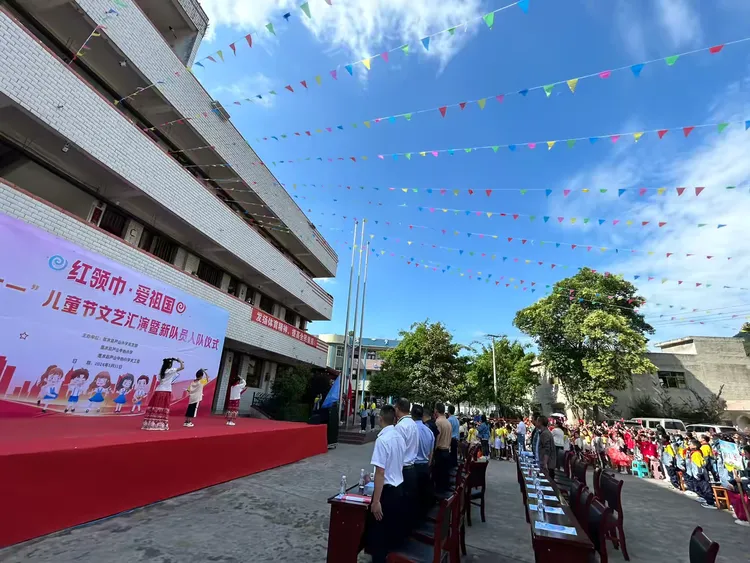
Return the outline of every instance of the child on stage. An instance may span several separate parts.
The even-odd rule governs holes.
[[[154,393],[144,414],[144,419],[142,425],[142,430],[150,430],[165,431],[169,429],[169,418],[171,398],[172,384],[179,376],[178,372],[184,370],[184,363],[181,359],[165,358],[163,362],[159,375],[158,383]],[[175,361],[179,362],[180,366],[179,368],[172,367]]]
[[[226,412],[226,425],[232,426],[237,425],[235,421],[237,417],[239,409],[241,395],[244,391],[246,387],[246,382],[238,376],[235,381],[231,386],[229,392],[229,399]]]
[[[186,392],[189,396],[189,403],[186,412],[186,419],[184,425],[186,427],[193,427],[194,425],[192,421],[196,414],[199,404],[203,397],[203,388],[208,382],[208,377],[205,369],[201,369],[196,372],[195,380],[189,385]]]

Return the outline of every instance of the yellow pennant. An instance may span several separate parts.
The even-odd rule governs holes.
[[[493,213],[491,212],[487,212],[487,217],[490,218],[491,218],[491,217]]]
[[[322,80],[320,75],[316,75],[318,76],[315,76],[315,81],[316,81],[318,85],[320,85],[322,84]]]
[[[643,136],[644,132],[637,132],[633,134],[634,140],[636,142],[638,142],[642,136]]]
[[[454,196],[458,196],[459,194],[459,190],[453,190],[453,192]]]
[[[547,141],[548,150],[551,150],[554,145],[555,145],[556,141]]]
[[[584,193],[589,193],[590,190],[586,188],[582,189],[581,191]]]
[[[448,210],[447,208],[443,208],[442,210],[445,214]]]
[[[370,124],[371,125],[369,121],[365,121],[364,124],[367,128],[370,128]]]
[[[419,154],[424,157],[426,156],[426,152],[420,152]]]
[[[408,245],[411,245],[413,241],[407,241]]]
[[[371,59],[368,58],[361,61],[364,66],[365,66],[367,70],[370,70],[371,66]]]
[[[633,221],[631,220],[627,220],[626,223],[626,225],[631,226],[633,223]]]
[[[458,231],[454,231],[454,235],[456,235],[456,236],[460,233]]]
[[[567,80],[567,84],[571,92],[571,93],[575,93],[576,88],[578,83],[579,78],[575,78],[573,79]]]
[[[577,219],[575,217],[573,218],[570,219],[571,224],[575,224]]]
[[[408,188],[402,188],[402,192],[406,193],[408,192]]]
[[[666,190],[666,188],[658,188],[657,190],[657,194],[660,195],[664,195]]]

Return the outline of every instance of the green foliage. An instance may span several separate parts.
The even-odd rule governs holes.
[[[575,410],[584,411],[610,407],[615,400],[609,391],[624,389],[633,373],[653,373],[657,368],[645,357],[648,332],[653,334],[653,329],[635,309],[645,300],[636,294],[636,287],[619,277],[597,273],[586,267],[574,276],[560,281],[554,287],[552,293],[516,314],[514,325],[534,339],[538,347],[541,359],[549,373],[559,379],[568,401]]]
[[[300,402],[308,389],[308,385],[312,377],[312,370],[306,366],[290,366],[277,373],[275,378],[272,389],[275,400],[281,405],[289,405]]]
[[[489,405],[496,404],[501,412],[509,412],[525,405],[529,392],[539,383],[538,375],[530,368],[536,356],[528,351],[518,341],[510,341],[506,336],[495,340],[495,359],[497,375],[497,397],[494,391],[493,360],[492,347],[483,344],[475,345],[469,358],[469,375],[474,383],[473,390],[473,395],[470,399],[472,403]]]
[[[373,394],[381,396],[407,397],[417,402],[449,401],[455,396],[465,370],[465,359],[459,356],[463,346],[453,342],[452,336],[441,323],[430,323],[426,320],[412,325],[410,331],[401,331],[400,336],[401,340],[398,346],[384,354],[384,361],[380,372],[372,376],[370,390]]]

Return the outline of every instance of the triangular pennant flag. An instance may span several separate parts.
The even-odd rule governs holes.
[[[285,13],[282,17],[288,22],[291,16],[291,13],[287,12],[289,13]]]
[[[220,58],[223,63],[224,61],[224,59],[222,50],[218,50],[217,53],[217,54]]]
[[[496,153],[498,152],[496,151],[498,151],[500,147],[498,146],[492,146],[493,151]]]
[[[229,46],[232,50],[234,55],[236,56],[236,47],[235,43],[231,43]]]
[[[632,72],[635,77],[639,77],[641,73],[641,72],[645,65],[641,63],[637,64],[630,66]]]
[[[429,50],[430,38],[431,37],[424,37],[426,38],[421,39],[421,43],[422,43],[425,49],[425,50]]]
[[[457,28],[453,27],[447,30],[452,37],[454,34],[456,29]]]
[[[252,39],[251,34],[247,34],[245,37],[249,47],[252,48]]]
[[[408,55],[409,53],[409,46],[410,45],[406,44],[400,47],[400,48],[405,55]]]
[[[483,110],[485,106],[486,102],[486,99],[484,98],[477,100],[477,103],[480,108],[481,109]]]
[[[330,73],[333,79],[336,80],[337,80],[337,70],[331,70]]]
[[[575,145],[576,141],[575,139],[571,139],[567,140],[567,145],[570,149],[571,148]]]
[[[554,88],[554,84],[550,84],[548,85],[544,85],[543,88],[545,93],[547,97],[550,97],[553,89]]]
[[[529,0],[519,0],[518,3],[519,8],[521,8],[524,13],[528,13],[529,7]]]
[[[206,57],[208,59],[215,63],[216,63],[216,59],[212,56],[210,55]]]
[[[274,28],[272,23],[269,23],[265,26],[268,31],[274,35],[276,35]]]
[[[668,66],[673,66],[679,58],[679,55],[674,55],[672,56],[666,57],[664,60]]]
[[[716,54],[720,52],[723,48],[724,46],[722,43],[721,45],[717,45],[709,48],[709,53],[712,54]]]
[[[634,140],[637,143],[644,134],[644,132],[637,132],[633,134]]]
[[[441,117],[445,117],[447,109],[447,107],[445,106],[438,108],[440,113],[443,116]]]
[[[598,76],[602,79],[606,79],[610,77],[611,76],[611,72],[610,70],[606,70],[599,73]]]
[[[316,75],[315,78],[317,84],[320,85],[322,84],[322,79],[320,75]]]
[[[574,95],[579,80],[578,78],[574,78],[566,81],[569,88],[572,94],[573,93]]]
[[[411,113],[408,113],[403,115],[403,116],[407,121],[411,121],[410,120],[412,116],[412,114]]]
[[[522,96],[526,96],[528,94],[529,90],[527,89],[522,89],[524,90],[520,90],[518,93],[522,95]]]
[[[695,194],[696,196],[700,195],[700,193],[706,188],[702,187],[696,187],[695,190]]]
[[[285,89],[286,89],[293,93],[294,91],[291,85],[287,85],[286,87],[285,85]]]
[[[385,63],[389,62],[389,54],[386,50],[386,52],[381,53],[380,57],[384,60]]]
[[[364,122],[363,122],[366,127],[369,128],[371,127],[371,123],[372,122],[366,121]]]
[[[361,61],[367,70],[370,70],[371,66],[370,61],[372,60],[368,58],[366,59],[364,59]]]
[[[551,150],[554,145],[555,145],[556,141],[547,141],[546,143],[548,147],[548,150]]]
[[[693,131],[694,127],[695,126],[690,126],[688,127],[683,127],[683,132],[685,137],[688,137],[691,132]]]
[[[489,28],[492,29],[494,22],[494,18],[495,14],[494,12],[490,12],[490,13],[484,15],[483,18],[484,21]]]
[[[353,75],[353,65],[349,64],[348,64],[344,66],[346,67],[345,68],[350,75]]]
[[[726,127],[728,127],[729,123],[725,122],[724,122],[717,124],[717,132],[719,133],[723,132]]]
[[[618,190],[618,197],[622,196],[626,191],[626,189],[621,189],[623,188],[619,189]]]
[[[300,83],[303,87],[307,89],[308,88],[307,84],[305,80],[301,80],[303,81],[300,81]]]
[[[306,14],[308,18],[311,18],[310,7],[309,9],[309,4],[310,3],[306,2],[300,5],[300,9]]]

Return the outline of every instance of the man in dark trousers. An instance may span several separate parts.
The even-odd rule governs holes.
[[[535,421],[535,426],[537,431],[536,438],[536,451],[534,452],[538,460],[540,468],[547,468],[550,477],[554,479],[554,472],[556,465],[556,451],[554,443],[554,439],[548,427],[548,419],[544,416],[539,416]]]
[[[436,440],[434,474],[435,488],[437,493],[443,493],[449,491],[450,471],[450,449],[452,429],[450,424],[445,415],[445,405],[442,403],[436,403],[434,416],[438,431],[438,435]]]
[[[396,418],[394,407],[385,404],[380,411],[379,423],[382,429],[377,437],[371,463],[375,468],[374,490],[370,507],[371,519],[367,526],[368,532],[367,544],[373,563],[385,563],[388,553],[397,547],[402,538],[403,482],[402,468],[406,447],[402,436],[396,429],[394,425]]]
[[[451,457],[451,466],[455,468],[458,464],[458,445],[460,428],[460,424],[455,414],[455,406],[449,404],[448,411],[449,413],[448,420],[451,425],[452,430],[450,451]]]
[[[418,455],[418,438],[416,425],[411,416],[409,399],[401,398],[395,402],[395,411],[397,419],[396,428],[404,440],[405,450],[403,462],[404,495],[403,520],[403,537],[408,536],[416,523],[418,495],[418,490],[416,469],[414,465]]]
[[[422,405],[414,404],[411,411],[412,418],[415,422],[417,428],[418,442],[418,452],[415,464],[417,479],[418,517],[421,519],[425,517],[427,513],[434,503],[434,498],[430,478],[430,465],[434,450],[435,438],[429,427],[423,423],[424,411]]]

